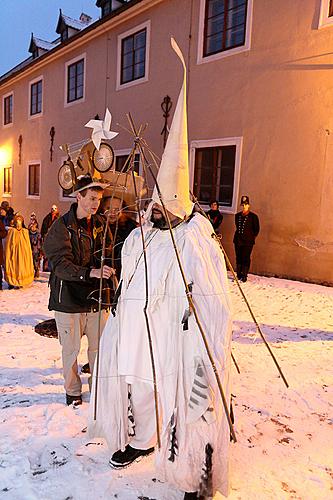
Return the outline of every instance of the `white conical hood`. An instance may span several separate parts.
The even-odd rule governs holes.
[[[187,135],[186,89],[186,67],[184,58],[175,40],[171,37],[171,43],[172,47],[180,59],[184,69],[184,75],[182,88],[179,95],[168,138],[161,162],[157,177],[157,182],[160,189],[163,201],[167,210],[180,218],[191,215],[193,204],[190,199],[189,190],[188,140]],[[154,202],[161,203],[155,186],[152,198]]]

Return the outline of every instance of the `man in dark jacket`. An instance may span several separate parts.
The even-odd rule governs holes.
[[[54,223],[47,234],[44,245],[45,254],[52,264],[52,271],[50,277],[50,289],[49,309],[55,311],[55,318],[60,342],[62,347],[63,372],[65,381],[66,401],[68,405],[73,403],[77,405],[82,403],[81,391],[82,385],[78,372],[77,359],[80,349],[81,338],[84,333],[88,339],[88,358],[92,371],[97,352],[99,335],[103,330],[108,314],[107,310],[110,303],[110,297],[106,297],[106,292],[102,298],[102,312],[99,331],[98,295],[99,283],[101,276],[101,256],[105,226],[105,219],[96,213],[106,185],[96,181],[88,174],[78,178],[73,195],[77,197],[77,203],[72,204],[71,209]],[[103,291],[110,292],[110,278],[114,276],[114,271],[110,266],[104,265],[102,278],[104,278]],[[108,233],[106,248],[110,249],[112,242],[112,236]]]
[[[50,228],[54,222],[58,219],[60,214],[59,213],[58,207],[56,205],[52,205],[51,210],[44,218],[42,223],[41,230],[41,236],[43,243]],[[43,271],[50,271],[49,264],[49,263],[46,257],[44,255],[43,264]]]
[[[236,229],[233,241],[235,246],[236,260],[237,276],[239,280],[246,282],[251,260],[251,254],[255,241],[260,229],[259,220],[258,216],[254,213],[250,211],[249,196],[241,196],[241,203],[243,210],[235,215],[235,221]]]

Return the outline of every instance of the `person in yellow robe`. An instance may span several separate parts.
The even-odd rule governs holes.
[[[20,215],[16,215],[14,219],[14,226],[8,230],[8,235],[6,240],[5,257],[5,278],[10,288],[17,287],[22,287],[31,284],[34,279],[34,272],[32,254],[28,230],[23,227],[24,223],[24,218]]]

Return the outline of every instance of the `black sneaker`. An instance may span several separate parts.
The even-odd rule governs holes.
[[[198,492],[185,492],[184,496],[184,500],[196,500],[200,497],[198,497]]]
[[[71,405],[78,406],[82,404],[82,396],[73,396],[66,394],[66,403],[67,405]]]
[[[114,468],[122,468],[128,466],[139,458],[149,455],[154,452],[154,447],[145,450],[132,448],[130,445],[127,445],[124,451],[119,450],[113,454],[109,462],[109,465]]]

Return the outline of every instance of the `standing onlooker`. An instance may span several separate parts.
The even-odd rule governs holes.
[[[109,225],[113,238],[113,250],[112,255],[114,263],[109,263],[116,271],[116,275],[118,279],[120,278],[121,268],[121,253],[124,242],[127,237],[138,225],[130,216],[123,205],[123,201],[115,196],[109,196],[108,189],[106,192],[101,201],[100,212],[109,217]]]
[[[82,383],[78,373],[77,357],[80,351],[81,337],[85,334],[88,339],[88,354],[89,366],[93,369],[98,347],[99,337],[99,325],[98,300],[94,301],[94,292],[99,290],[101,274],[101,255],[105,225],[105,219],[96,213],[106,184],[93,180],[90,174],[79,176],[72,196],[76,196],[77,202],[72,204],[70,210],[56,221],[49,230],[44,243],[44,251],[51,264],[49,309],[55,311],[55,317],[59,338],[62,348],[63,371],[67,405],[73,404],[77,405],[82,403],[81,389]],[[109,279],[114,273],[112,268],[106,265],[102,268],[104,281],[103,288],[104,294],[110,293],[111,283]],[[110,298],[102,298],[102,313],[100,319],[100,332],[102,332],[108,316],[107,310],[110,304]],[[106,241],[108,263],[112,238],[108,231]]]
[[[44,242],[47,234],[50,228],[54,222],[58,219],[60,214],[58,208],[55,204],[51,206],[51,210],[44,218],[42,223],[41,232],[42,242]],[[43,271],[50,271],[49,264],[47,259],[45,255],[44,254],[43,263]]]
[[[219,234],[219,229],[223,219],[223,215],[222,214],[219,210],[219,204],[217,200],[215,200],[210,203],[210,209],[207,213],[207,215],[216,233]]]
[[[2,240],[7,236],[7,231],[5,227],[4,223],[1,216],[0,221],[0,290],[2,290],[3,271],[2,268],[4,263],[3,248]]]
[[[258,215],[250,211],[249,196],[241,196],[241,203],[243,210],[235,215],[235,221],[236,229],[233,241],[235,248],[236,258],[237,276],[239,280],[246,282],[251,260],[251,253],[255,243],[255,239],[259,233],[260,228]]]
[[[24,220],[22,215],[15,215],[14,220],[14,226],[9,229],[6,242],[5,259],[5,278],[10,288],[21,287],[31,284],[34,278],[33,262],[28,230],[24,226]]]
[[[30,218],[30,222],[28,228],[33,260],[34,272],[34,277],[39,278],[40,264],[42,256],[42,240],[40,232],[38,230],[38,223],[36,219],[34,212]]]
[[[4,223],[7,228],[9,227],[13,227],[14,214],[14,210],[13,208],[9,206],[9,202],[5,200],[6,201],[2,201],[0,206],[1,212],[1,216]]]

